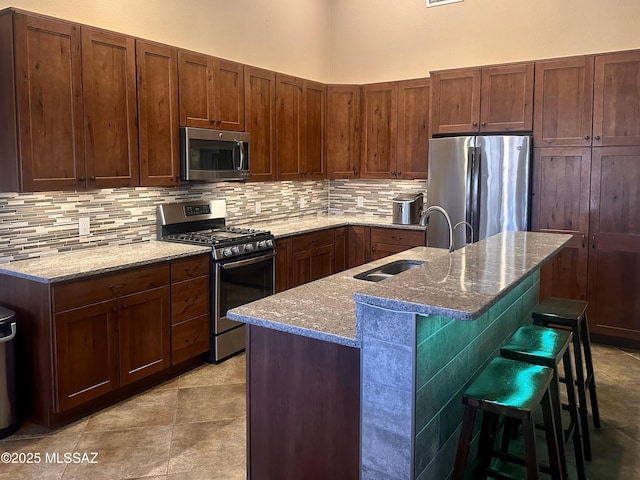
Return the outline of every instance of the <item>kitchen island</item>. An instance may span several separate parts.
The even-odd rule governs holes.
[[[525,232],[504,232],[450,254],[445,250],[419,247],[357,267],[229,311],[227,316],[247,323],[247,474],[253,478],[342,478],[445,479],[452,469],[462,415],[460,395],[466,384],[521,323],[525,322],[538,299],[540,267],[566,244],[571,236]],[[426,262],[378,283],[355,279],[354,275],[399,259]]]

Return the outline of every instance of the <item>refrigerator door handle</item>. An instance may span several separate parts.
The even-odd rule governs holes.
[[[474,150],[474,148],[470,148],[468,152],[468,159],[466,173],[466,191],[465,206],[466,204],[465,213],[465,221],[473,228],[472,208],[473,202],[472,188],[473,180]],[[467,238],[466,243],[469,244],[474,240],[469,241],[469,234],[468,229],[465,229]]]
[[[472,217],[473,221],[471,223],[473,230],[476,234],[475,238],[480,240],[480,197],[479,186],[481,171],[481,149],[475,146],[474,151],[472,181]]]

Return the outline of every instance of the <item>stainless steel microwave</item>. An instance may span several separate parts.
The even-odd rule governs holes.
[[[186,127],[180,127],[181,171],[181,180],[200,181],[223,181],[246,180],[250,175],[250,164],[249,133]]]

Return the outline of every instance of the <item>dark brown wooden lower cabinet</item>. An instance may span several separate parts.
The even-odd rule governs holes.
[[[248,478],[259,480],[301,479],[310,480],[343,479],[359,479],[360,393],[360,351],[355,348],[259,327],[247,325],[247,466]]]
[[[640,147],[603,147],[593,149],[591,173],[590,250],[589,255],[588,294],[589,308],[588,315],[590,332],[607,340],[634,348],[640,348],[640,296],[638,292],[640,284]]]

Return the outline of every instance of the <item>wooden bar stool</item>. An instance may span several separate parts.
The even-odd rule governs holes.
[[[592,461],[588,416],[588,410],[586,392],[589,391],[594,426],[600,429],[600,422],[596,391],[596,386],[594,374],[586,312],[587,302],[577,300],[548,297],[534,308],[532,314],[534,324],[552,327],[558,327],[571,330],[573,334],[573,349],[576,372],[576,382],[578,390],[579,412],[581,420],[581,431],[583,442],[585,460]],[[586,373],[586,378],[583,368],[583,354]]]
[[[571,361],[570,346],[573,336],[572,332],[532,325],[523,325],[514,334],[501,348],[500,353],[502,357],[551,368],[554,372],[554,377],[550,385],[550,390],[561,464],[565,477],[567,476],[566,457],[566,446],[569,440],[573,440],[577,475],[579,480],[586,479],[582,446],[578,425],[577,403]],[[566,406],[569,412],[570,420],[567,429],[563,428],[561,411],[562,407],[559,391],[558,365],[562,359],[568,402]],[[508,435],[503,435],[503,451],[508,450]]]
[[[542,406],[550,467],[548,470],[554,480],[562,478],[549,389],[553,376],[553,370],[547,367],[496,357],[491,360],[469,385],[461,398],[465,406],[462,426],[452,479],[461,480],[465,477],[465,472],[477,479],[480,473],[496,478],[511,478],[491,466],[492,458],[496,457],[525,466],[527,480],[538,479],[540,467],[536,450],[535,428],[533,413],[537,407]],[[524,434],[525,460],[505,455],[494,449],[495,437],[500,416],[520,421]],[[483,412],[479,440],[477,458],[467,467],[467,461],[471,445],[476,414],[479,409]]]

